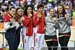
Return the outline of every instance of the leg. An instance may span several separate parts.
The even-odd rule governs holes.
[[[9,38],[8,37],[7,42],[8,40],[9,50],[16,50],[15,47],[15,42],[14,38]]]
[[[30,36],[29,39],[29,44],[28,42],[29,50],[32,50],[34,46],[33,46],[34,44],[33,40],[34,42],[33,36]]]
[[[16,46],[16,50],[17,50],[20,42],[20,35],[19,32],[15,39]]]
[[[25,47],[24,45],[25,50],[29,50],[29,44],[28,46],[29,42],[29,37],[27,35],[25,38],[26,42],[25,40]]]
[[[16,44],[16,48],[17,50],[20,42],[20,36],[21,28],[19,27],[16,31],[16,42],[15,42],[17,45]]]
[[[24,26],[21,30],[22,38],[23,45],[23,49],[21,50],[25,50],[26,46],[26,33],[25,35],[26,31],[26,28]]]
[[[40,39],[40,35],[38,34],[37,33],[36,38],[35,49],[35,50],[39,50],[39,49],[40,45],[39,47],[40,41],[39,43]]]
[[[16,38],[15,35],[12,35],[12,38],[11,35],[9,36],[9,33],[5,34],[5,37],[7,41],[9,46],[9,50],[16,50],[16,43],[15,42],[16,42]],[[11,34],[11,33],[10,33]]]
[[[58,41],[53,41],[53,50],[57,50],[58,48]]]
[[[41,34],[39,40],[40,38],[39,43],[40,43],[39,46],[39,50],[41,50],[44,45],[44,34]]]
[[[31,39],[32,43],[32,47],[31,45],[32,48],[30,49],[34,50],[34,33]]]
[[[52,50],[52,42],[50,41],[46,41],[46,40],[50,39],[50,36],[45,35],[45,40],[47,45],[48,49],[48,50]]]
[[[52,43],[51,41],[46,41],[46,42],[48,49],[48,50],[52,50],[52,45],[51,47]]]
[[[69,37],[60,37],[59,40],[59,42],[61,46],[61,50],[68,50],[67,43],[68,45]]]
[[[15,41],[16,48],[15,49],[17,50],[20,42],[20,36],[16,36]]]
[[[23,48],[22,50],[25,50],[26,40],[24,36],[22,36]]]

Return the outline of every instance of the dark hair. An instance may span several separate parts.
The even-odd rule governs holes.
[[[16,14],[19,9],[24,9],[20,7],[19,6],[16,10]]]
[[[32,5],[28,5],[25,7],[24,14],[27,16],[28,15],[27,12],[28,7],[31,7],[32,8],[32,12],[31,12],[33,15],[33,9]]]
[[[41,4],[40,3],[37,7],[37,9],[41,8],[42,6],[43,8],[45,7]]]
[[[66,13],[63,5],[59,4],[58,6],[62,6],[63,11],[62,9],[63,12],[62,13],[63,17]],[[59,18],[58,8],[57,11],[57,12]]]
[[[49,10],[54,9],[54,7],[52,7],[48,10],[51,11]]]
[[[51,9],[54,9],[55,13],[52,17],[57,17],[56,10],[55,11],[54,7],[52,7],[48,10],[51,11]]]
[[[9,10],[15,9],[15,7],[11,7]]]
[[[19,6],[16,10],[16,17],[20,18],[20,17],[17,12],[19,9],[24,9],[20,7]]]

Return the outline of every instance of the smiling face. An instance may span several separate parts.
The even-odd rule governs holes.
[[[41,13],[42,13],[44,8],[42,7],[41,7],[37,10]]]
[[[49,13],[52,17],[55,13],[55,10],[54,9],[50,9],[49,12]]]
[[[31,7],[28,7],[27,10],[27,14],[29,13],[33,13],[31,12],[33,11]]]
[[[10,11],[10,13],[12,16],[15,15],[16,11],[15,7],[14,9],[13,7]]]
[[[17,14],[20,16],[21,16],[25,13],[23,13],[23,8],[22,10],[21,8],[17,10]]]
[[[63,13],[63,7],[62,6],[58,6],[58,13],[61,13],[59,14]]]

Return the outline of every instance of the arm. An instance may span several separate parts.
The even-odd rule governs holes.
[[[15,26],[13,23],[11,26],[10,22],[4,22],[4,29],[7,30],[11,28],[14,28]]]
[[[23,24],[25,26],[27,26],[29,24],[30,20],[28,17],[24,17]]]
[[[36,16],[38,15],[34,15],[33,20],[34,27],[35,26],[38,24],[39,20],[40,19]]]
[[[72,24],[72,17],[71,17],[67,15],[65,15],[66,21],[66,22],[70,27]]]
[[[70,27],[72,24],[72,19],[68,19],[67,22],[67,23]]]
[[[5,15],[7,16],[3,16],[4,24],[4,29],[7,30],[14,27],[16,26],[11,24],[9,16]]]
[[[9,26],[10,23],[8,22],[4,22],[4,29],[7,30],[10,28],[10,24]]]
[[[17,30],[20,26],[20,24],[18,22],[13,23],[15,24]]]

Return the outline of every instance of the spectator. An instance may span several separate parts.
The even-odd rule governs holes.
[[[54,8],[51,8],[49,11],[49,15],[45,18],[46,20],[45,21],[46,25],[45,38],[46,43],[48,47],[48,50],[57,50],[58,46],[58,42],[56,33],[57,25],[57,17],[55,16],[55,12]],[[49,26],[50,25],[52,26]]]
[[[74,20],[75,18],[75,8],[72,13],[72,16]]]
[[[58,31],[59,31],[59,42],[61,46],[61,50],[68,50],[67,44],[68,45],[68,42],[70,38],[70,35],[71,35],[71,29],[70,27],[72,23],[72,21],[71,21],[71,17],[67,15],[65,12],[65,10],[64,7],[62,5],[58,5],[58,9],[57,9],[57,12],[59,17],[58,19],[59,19],[58,25],[59,24]],[[66,15],[65,15],[66,14]]]
[[[70,6],[68,5],[67,5],[63,8],[65,8],[65,11],[67,15],[72,16],[72,11]]]

